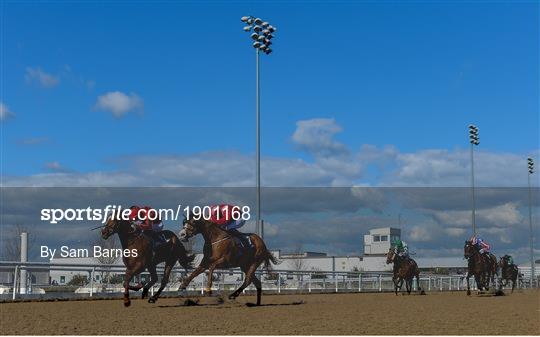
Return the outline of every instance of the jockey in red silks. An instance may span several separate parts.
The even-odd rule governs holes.
[[[130,213],[129,218],[132,224],[143,231],[143,233],[149,236],[153,239],[154,250],[161,244],[165,242],[165,238],[163,236],[161,232],[163,229],[163,225],[157,211],[148,206],[141,207],[139,206],[131,206],[130,208],[131,212]]]
[[[473,235],[470,239],[471,244],[472,244],[478,248],[480,253],[482,254],[487,253],[489,253],[490,248],[491,248],[489,244],[483,240],[478,236],[477,235]]]
[[[243,219],[241,210],[239,206],[224,204],[220,205],[215,205],[211,206],[211,214],[210,221],[215,224],[219,226],[226,231],[239,239],[245,247],[249,247],[249,243],[246,237],[246,235],[236,230],[241,227],[245,224],[246,220]]]

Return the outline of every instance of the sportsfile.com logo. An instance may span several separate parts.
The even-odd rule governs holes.
[[[164,221],[168,220],[177,221],[184,218],[198,220],[202,219],[207,220],[224,218],[235,220],[250,220],[250,206],[234,207],[230,211],[226,208],[220,210],[219,206],[183,206],[179,204],[176,208],[168,208],[148,209],[142,208],[138,209],[136,216],[140,219],[147,219],[151,221],[159,220]],[[45,221],[51,224],[56,224],[61,221],[98,221],[104,224],[108,219],[121,220],[131,220],[133,215],[131,208],[125,208],[115,205],[108,205],[104,208],[94,208],[90,207],[84,208],[68,208],[64,209],[58,208],[45,208],[41,209],[41,221]]]

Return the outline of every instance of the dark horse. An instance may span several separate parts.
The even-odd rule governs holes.
[[[201,233],[204,239],[203,258],[199,265],[183,282],[180,287],[180,291],[185,291],[191,280],[206,270],[208,270],[208,281],[204,292],[209,295],[211,294],[212,280],[212,274],[215,268],[220,268],[224,269],[238,267],[246,274],[243,283],[239,288],[229,295],[229,299],[233,299],[239,296],[242,291],[253,282],[257,290],[257,305],[261,305],[261,296],[262,292],[261,281],[256,277],[255,273],[258,267],[264,262],[267,271],[271,271],[271,263],[278,264],[279,262],[270,252],[267,248],[263,240],[256,234],[246,234],[253,247],[243,247],[236,241],[232,235],[217,225],[209,221],[202,219],[196,220],[191,217],[187,217],[183,223],[183,228],[180,233],[180,238],[187,239]]]
[[[514,264],[510,262],[510,255],[505,255],[501,257],[498,264],[501,269],[501,288],[507,285],[511,280],[512,284],[512,288],[511,292],[513,292],[517,283],[518,273],[518,267]]]
[[[471,240],[466,240],[464,248],[464,256],[468,261],[468,269],[466,277],[467,283],[467,295],[471,295],[469,279],[471,275],[474,275],[477,286],[480,292],[482,289],[489,290],[490,282],[494,282],[494,278],[497,273],[497,261],[495,256],[492,253],[482,254],[477,246],[472,244]]]
[[[128,250],[136,252],[137,255],[123,256],[123,260],[126,270],[124,281],[124,296],[123,300],[126,307],[131,304],[129,297],[129,290],[139,291],[143,287],[142,298],[146,297],[150,288],[156,283],[158,278],[156,270],[156,266],[161,262],[165,262],[165,266],[164,273],[159,290],[151,297],[149,298],[148,302],[155,303],[167,283],[172,269],[177,261],[186,269],[190,268],[195,255],[188,255],[184,247],[178,238],[173,232],[166,230],[161,232],[167,241],[159,246],[156,252],[153,252],[153,245],[152,240],[139,229],[134,229],[129,221],[125,220],[118,220],[110,217],[101,232],[102,239],[106,239],[116,233],[119,237],[123,251]],[[150,273],[151,279],[144,286],[140,284],[133,286],[129,285],[131,279],[140,273],[147,269]]]
[[[420,286],[419,273],[419,269],[416,262],[412,259],[408,257],[406,258],[401,256],[396,253],[394,248],[390,248],[387,254],[387,258],[386,263],[388,264],[393,263],[393,280],[395,288],[395,294],[397,295],[399,290],[401,290],[404,280],[406,287],[407,293],[410,295],[412,289],[412,285],[414,277],[416,277],[418,289],[418,291],[422,291]]]

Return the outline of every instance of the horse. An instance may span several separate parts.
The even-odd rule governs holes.
[[[501,270],[501,289],[505,286],[511,281],[512,283],[512,288],[511,292],[513,292],[517,283],[518,273],[518,269],[516,265],[510,262],[510,255],[505,255],[501,257],[498,264]]]
[[[407,293],[410,295],[412,288],[412,283],[415,276],[417,281],[418,291],[423,292],[420,286],[419,273],[419,269],[417,264],[414,260],[409,257],[403,257],[397,254],[394,248],[390,248],[387,254],[386,264],[390,264],[393,263],[393,280],[395,288],[395,294],[398,295],[398,290],[401,290],[404,281],[405,281]]]
[[[471,295],[469,279],[471,275],[474,275],[479,292],[483,289],[487,291],[489,290],[490,282],[494,282],[494,277],[497,273],[497,259],[492,253],[484,254],[480,253],[480,249],[469,240],[466,240],[464,247],[464,258],[468,260],[468,269],[466,277],[467,283],[467,295]]]
[[[257,292],[257,306],[261,305],[261,296],[262,292],[261,281],[256,277],[255,273],[258,267],[263,263],[267,271],[271,271],[271,263],[276,265],[280,263],[267,248],[263,240],[257,234],[245,234],[251,243],[252,247],[243,247],[237,243],[232,235],[217,225],[203,218],[197,219],[191,216],[187,216],[183,221],[183,225],[179,237],[186,240],[200,233],[204,238],[203,257],[199,265],[183,282],[180,287],[180,291],[184,292],[191,281],[197,276],[208,269],[208,281],[204,291],[207,296],[212,295],[212,276],[213,272],[217,267],[222,269],[239,267],[245,274],[244,280],[241,286],[227,297],[233,301],[243,290],[252,283],[255,285]]]
[[[159,290],[152,296],[148,300],[149,303],[155,303],[168,282],[171,271],[177,260],[187,271],[191,266],[194,259],[195,255],[188,255],[183,245],[179,239],[172,231],[164,230],[161,232],[166,240],[166,242],[159,246],[155,252],[153,250],[153,244],[152,239],[142,232],[142,230],[133,228],[130,221],[121,219],[116,219],[112,215],[107,221],[104,227],[101,231],[102,238],[106,240],[112,235],[116,233],[119,237],[123,251],[137,252],[134,254],[123,254],[123,262],[126,267],[124,282],[124,293],[123,302],[126,307],[130,306],[129,290],[137,291],[143,288],[142,296],[143,300],[147,295],[150,288],[156,283],[158,278],[156,270],[156,266],[161,262],[165,262],[164,273]],[[149,271],[151,278],[144,286],[140,284],[133,286],[129,284],[132,278],[145,270]]]

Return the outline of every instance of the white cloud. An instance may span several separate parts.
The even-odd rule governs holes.
[[[499,227],[506,228],[519,225],[523,223],[523,218],[516,204],[511,202],[487,208],[477,209],[476,214],[476,221],[492,227]],[[450,211],[434,211],[433,216],[435,220],[442,224],[457,227],[469,227],[471,224],[471,210],[452,210]]]
[[[134,93],[131,93],[128,95],[119,91],[115,91],[113,92],[109,92],[105,94],[98,97],[94,107],[95,109],[110,112],[114,117],[119,118],[131,111],[137,111],[142,112],[144,109],[144,100]]]
[[[431,149],[408,153],[400,153],[395,156],[394,164],[396,168],[392,171],[385,172],[385,176],[379,184],[387,186],[422,186],[465,187],[470,186],[470,155],[468,150],[458,149],[452,151],[437,149]],[[513,187],[526,185],[527,179],[527,172],[524,168],[527,154],[506,153],[482,151],[475,151],[475,178],[476,186],[502,187],[506,186]]]
[[[342,131],[342,127],[338,125],[334,119],[320,118],[314,118],[316,119],[302,120],[296,123],[297,127],[292,137],[293,142],[302,149],[316,156],[326,156],[339,155],[348,152],[346,147],[341,143],[334,140],[334,136]]]
[[[411,240],[417,242],[428,242],[432,241],[433,237],[433,232],[428,229],[427,226],[415,225],[410,230],[408,234]]]
[[[25,78],[28,83],[36,83],[46,88],[51,88],[57,86],[60,82],[59,78],[51,74],[47,73],[40,68],[27,67],[26,69]]]
[[[0,121],[4,121],[14,117],[15,115],[9,108],[9,107],[2,102],[0,102]]]

